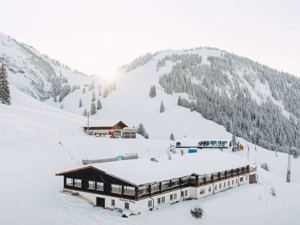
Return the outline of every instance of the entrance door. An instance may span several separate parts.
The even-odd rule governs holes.
[[[129,203],[127,202],[125,202],[125,209],[129,209]]]
[[[105,208],[105,198],[96,197],[96,206],[99,206]]]

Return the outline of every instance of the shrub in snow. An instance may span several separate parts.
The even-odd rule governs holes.
[[[261,166],[261,168],[267,171],[269,171],[269,168],[267,163],[262,163]]]
[[[203,216],[203,209],[199,207],[195,207],[193,210],[192,208],[190,212],[193,217],[197,219],[201,219]]]
[[[270,191],[270,194],[275,197],[276,197],[276,190],[272,187]]]

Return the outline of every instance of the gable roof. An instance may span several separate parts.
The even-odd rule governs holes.
[[[196,154],[174,155],[170,161],[167,156],[158,158],[158,162],[154,162],[149,159],[144,158],[142,159],[128,160],[88,165],[94,168],[102,171],[113,176],[136,185],[139,185],[162,181],[187,176],[195,173],[199,175],[205,174],[209,174],[237,168],[244,167],[253,163],[245,158],[230,153],[226,153],[219,151],[206,151],[204,150]],[[66,172],[58,174],[63,176]]]

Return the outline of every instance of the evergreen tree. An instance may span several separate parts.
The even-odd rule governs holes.
[[[144,125],[141,123],[140,123],[137,129],[137,133],[146,138],[147,140],[149,137],[149,136],[146,131]]]
[[[4,104],[9,105],[11,104],[11,100],[9,87],[8,80],[7,72],[5,67],[3,63],[2,66],[0,68],[0,103]]]
[[[92,81],[90,87],[89,86],[89,91],[93,90],[94,88],[94,81]]]
[[[96,99],[95,92],[93,90],[92,97],[92,101],[95,101]]]
[[[102,109],[102,105],[99,98],[97,101],[97,110],[98,110]]]
[[[85,87],[83,87],[82,94],[86,93]]]
[[[103,98],[106,98],[108,95],[108,90],[109,89],[105,88],[103,94]]]
[[[179,106],[183,105],[181,103],[181,96],[178,97],[177,105]]]
[[[156,88],[154,84],[153,86],[151,86],[149,94],[150,97],[152,98],[156,96]]]
[[[82,101],[80,97],[79,102],[79,108],[83,107],[82,106]]]
[[[175,140],[175,138],[173,133],[172,132],[170,136],[170,140],[176,141]]]
[[[161,102],[160,109],[160,113],[163,113],[165,110],[164,104],[162,100]]]
[[[91,115],[93,115],[97,113],[97,110],[94,102],[92,102],[91,106],[91,110],[90,111]]]
[[[84,110],[82,115],[85,116],[87,116],[87,110],[86,109]]]

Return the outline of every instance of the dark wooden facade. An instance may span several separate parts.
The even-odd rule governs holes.
[[[129,127],[126,124],[121,121],[119,121],[119,122],[115,124],[111,124],[111,126],[91,126],[90,125],[89,130],[121,130],[126,127]],[[88,127],[83,127],[84,131],[87,131]]]
[[[250,170],[249,166],[224,171],[211,174],[201,175],[195,174],[189,175],[185,177],[177,178],[170,180],[161,181],[156,183],[141,185],[139,186],[106,173],[91,166],[84,167],[86,168],[75,170],[69,171],[57,174],[55,175],[64,176],[64,188],[73,190],[86,192],[121,198],[132,200],[137,200],[147,198],[176,190],[179,190],[186,187],[199,187],[234,178],[237,178],[244,175],[250,175]],[[89,181],[101,182],[105,186],[103,191],[96,190],[96,188],[93,190],[89,189]],[[112,192],[112,185],[120,185],[122,191],[119,193]],[[77,179],[81,179],[81,187],[76,187],[74,180]],[[133,194],[128,195],[125,191],[126,188],[130,188],[134,190]],[[72,179],[73,186],[69,186],[67,183],[67,179]],[[157,188],[153,189],[153,184]]]

